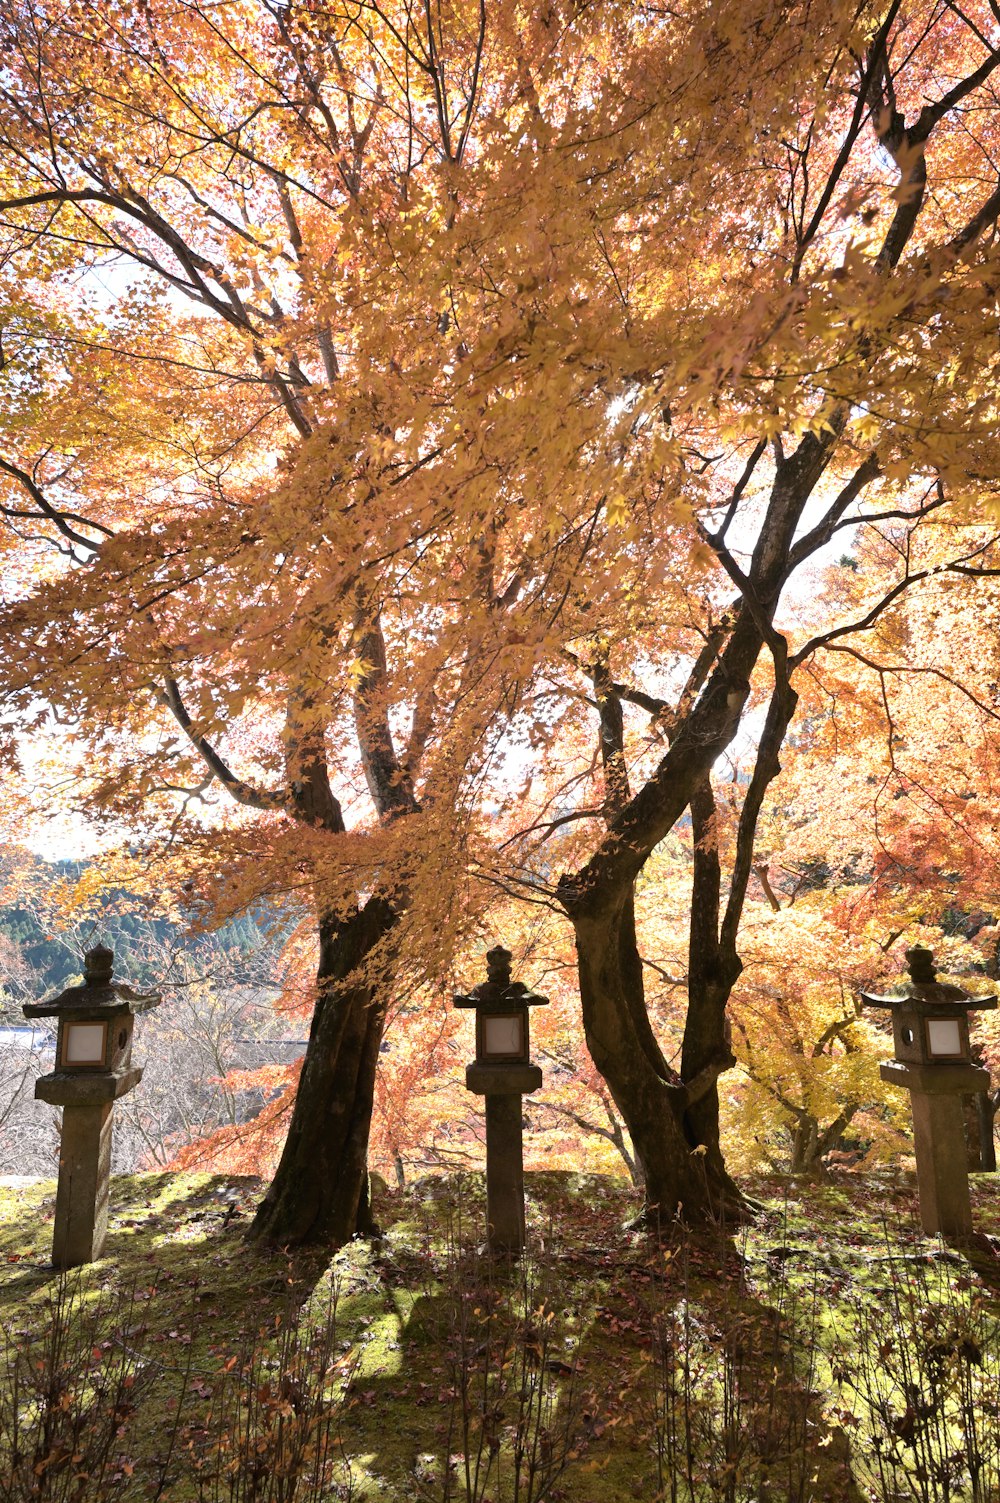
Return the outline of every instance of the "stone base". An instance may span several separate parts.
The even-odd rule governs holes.
[[[966,1063],[926,1064],[905,1063],[898,1061],[887,1061],[879,1064],[880,1077],[888,1083],[902,1088],[927,1094],[973,1094],[989,1089],[992,1078],[987,1070]]]
[[[540,1067],[533,1065],[506,1065],[502,1064],[490,1065],[473,1063],[466,1066],[466,1086],[471,1092],[487,1096],[530,1093],[541,1086],[543,1077]]]
[[[96,1260],[102,1254],[107,1230],[111,1147],[112,1107],[110,1101],[95,1105],[69,1105],[64,1108],[55,1217],[52,1263],[55,1268],[66,1269]]]
[[[143,1071],[141,1066],[131,1066],[120,1073],[101,1071],[92,1074],[57,1071],[38,1078],[35,1084],[35,1098],[53,1105],[80,1107],[94,1106],[113,1101],[127,1093],[141,1080]]]

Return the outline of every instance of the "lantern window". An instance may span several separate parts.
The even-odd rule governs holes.
[[[66,1024],[62,1055],[62,1064],[67,1065],[102,1065],[105,1059],[106,1027],[105,1022],[79,1022]]]
[[[954,1018],[928,1018],[926,1022],[928,1045],[928,1050],[931,1056],[961,1056],[963,1052],[959,1021]]]
[[[520,1056],[524,1053],[523,1034],[523,1018],[519,1015],[485,1015],[482,1020],[484,1052],[490,1056]]]

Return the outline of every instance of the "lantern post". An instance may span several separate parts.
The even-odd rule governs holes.
[[[860,993],[863,1004],[891,1011],[895,1058],[880,1065],[882,1080],[910,1091],[921,1222],[926,1233],[956,1240],[967,1239],[973,1231],[961,1095],[985,1091],[990,1083],[989,1073],[972,1062],[969,1034],[969,1010],[996,1009],[997,997],[975,998],[960,988],[936,981],[932,951],[918,946],[906,951],[910,981],[905,994],[894,998]]]
[[[58,996],[22,1007],[27,1018],[54,1017],[58,1020],[55,1071],[36,1080],[35,1097],[63,1108],[52,1261],[55,1268],[66,1269],[100,1258],[107,1232],[113,1102],[137,1086],[143,1072],[131,1059],[134,1016],[159,1005],[161,998],[154,994],[143,995],[122,984],[112,982],[113,952],[101,944],[86,952],[83,985],[67,988]]]
[[[467,1089],[485,1097],[488,1243],[491,1253],[515,1257],[524,1249],[525,1233],[522,1127],[522,1095],[538,1088],[542,1082],[542,1071],[530,1061],[528,1007],[547,1004],[547,999],[530,991],[521,983],[511,981],[511,953],[500,946],[487,953],[487,980],[472,989],[468,995],[455,994],[455,1007],[476,1009],[476,1060],[465,1068]]]

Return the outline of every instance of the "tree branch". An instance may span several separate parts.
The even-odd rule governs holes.
[[[235,775],[203,735],[196,731],[194,724],[183,702],[177,682],[173,677],[167,676],[162,687],[153,686],[154,695],[158,702],[168,708],[182,731],[216,778],[235,801],[243,805],[261,810],[277,810],[288,808],[285,794],[259,791]]]
[[[822,520],[799,540],[792,548],[789,555],[789,572],[793,571],[809,556],[828,542],[838,528],[847,509],[880,471],[878,456],[873,452],[862,462],[831,504]]]
[[[607,825],[626,807],[631,796],[624,747],[624,726],[620,699],[613,684],[605,657],[601,657],[591,666],[590,672],[599,711],[599,739],[605,782],[604,814]]]
[[[763,890],[772,912],[777,913],[781,911],[781,906],[770,882],[767,862],[753,865],[752,870]]]
[[[99,552],[101,544],[78,532],[72,523],[88,527],[108,538],[113,536],[112,530],[103,525],[74,513],[62,510],[52,505],[29,473],[11,462],[0,458],[0,469],[16,480],[28,494],[38,509],[37,513],[16,513],[5,507],[0,507],[2,514],[32,517],[51,521],[57,529],[68,541],[92,554]]]
[[[387,665],[385,645],[378,609],[359,598],[355,619],[353,644],[358,666],[354,703],[354,716],[363,768],[371,796],[380,817],[387,818],[416,811],[417,805],[409,773],[397,757],[388,718],[387,697]]]
[[[776,679],[759,743],[752,776],[743,801],[737,833],[736,851],[731,874],[729,894],[721,929],[720,946],[724,963],[735,959],[738,929],[753,860],[753,849],[759,815],[767,789],[780,771],[779,753],[796,706],[798,697],[778,663],[775,667]]]

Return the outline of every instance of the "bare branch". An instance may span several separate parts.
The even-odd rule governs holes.
[[[99,552],[101,544],[80,533],[74,525],[88,527],[106,537],[113,536],[112,530],[103,525],[72,512],[68,512],[53,505],[30,474],[12,462],[0,458],[0,469],[16,480],[28,494],[38,509],[37,513],[23,513],[0,507],[4,515],[35,517],[51,521],[58,531],[74,545],[84,549],[91,554]]]
[[[225,790],[238,803],[261,810],[277,810],[288,807],[285,794],[259,791],[234,774],[204,736],[198,732],[183,702],[177,682],[171,677],[167,677],[162,688],[154,686],[155,699],[169,710],[187,738]]]

